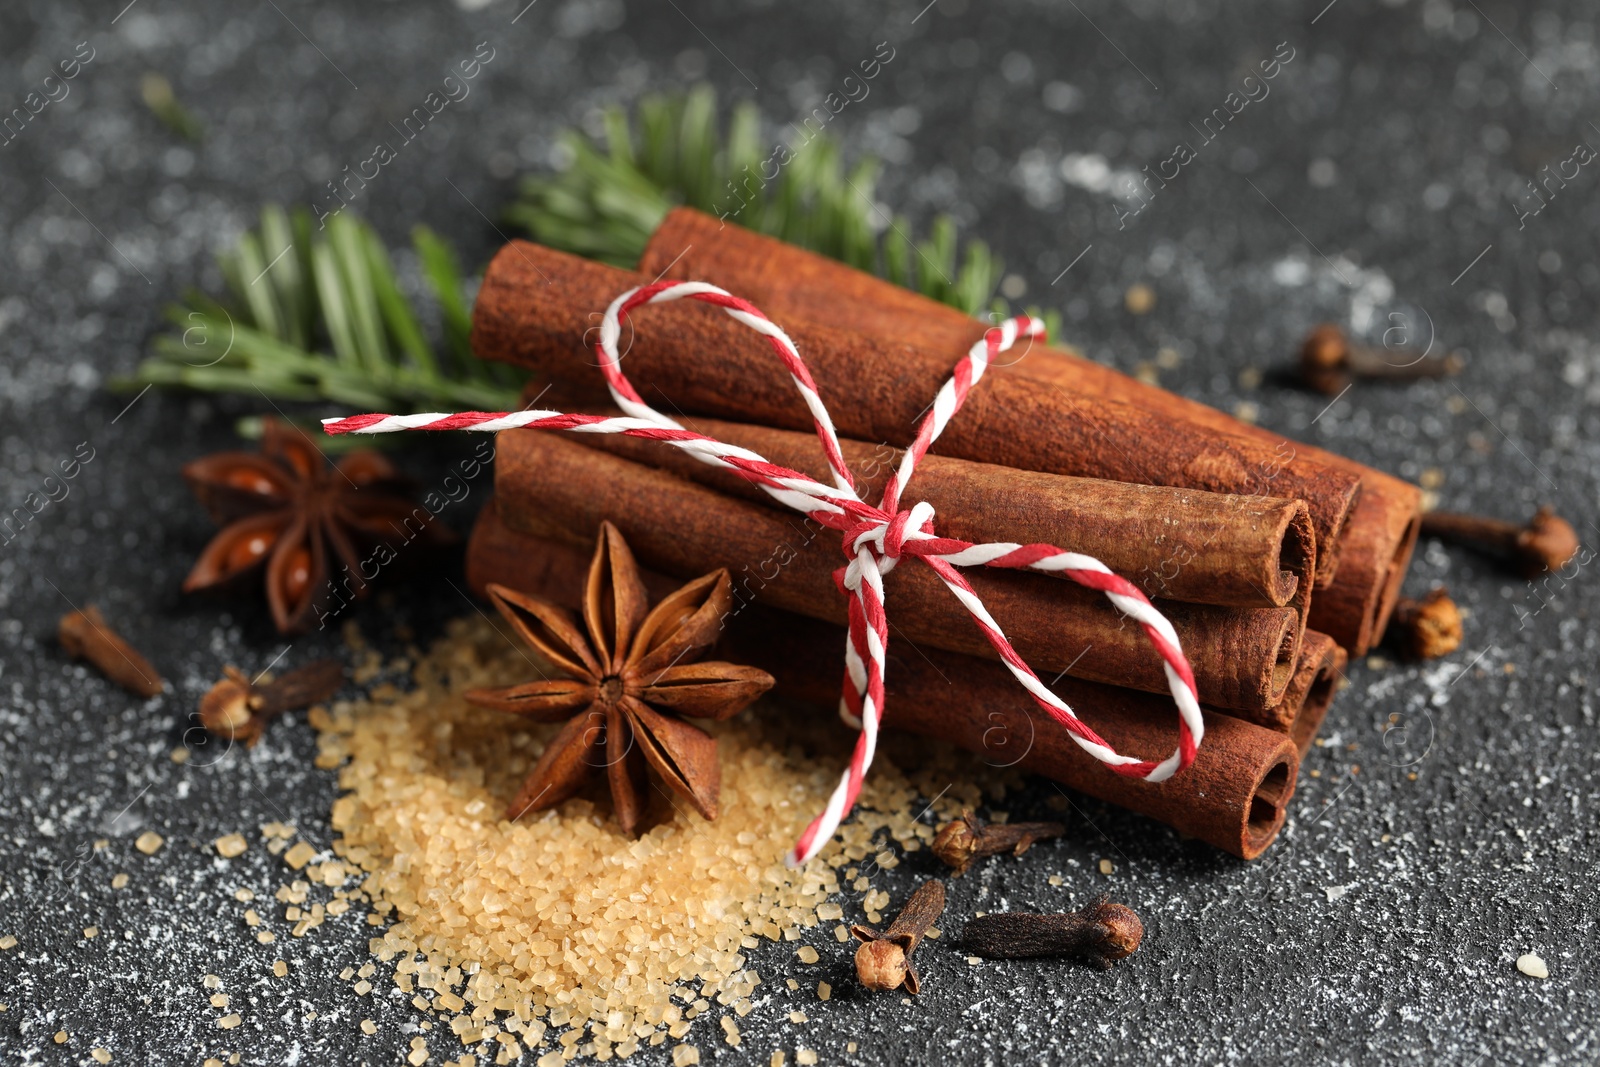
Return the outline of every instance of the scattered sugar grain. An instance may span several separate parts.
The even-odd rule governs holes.
[[[108,1064],[112,1062],[112,1055],[109,1049],[102,1047],[96,1047],[90,1051],[90,1055],[97,1063],[104,1064]]]
[[[282,859],[287,865],[296,870],[302,870],[316,854],[316,849],[307,842],[299,841],[283,853]]]
[[[817,963],[820,957],[816,949],[808,945],[801,948],[797,951],[797,956],[802,963],[809,964],[813,964]]]
[[[127,886],[130,880],[129,874],[119,872],[111,879],[111,888],[119,890]]]
[[[280,959],[274,961],[272,968],[272,972],[276,977],[281,978],[286,977],[288,973],[288,966],[284,960]]]
[[[70,1038],[69,1033],[64,1030],[60,1030],[53,1035],[53,1041],[57,1044],[65,1044]]]
[[[1114,866],[1111,860],[1107,859],[1101,859],[1098,864],[1098,869],[1102,875],[1108,875],[1112,874],[1114,870]]]
[[[213,843],[218,854],[225,858],[234,858],[244,853],[248,847],[248,843],[242,834],[236,832],[217,838]]]
[[[87,940],[92,940],[100,933],[98,926],[89,926],[82,929],[83,937]]]
[[[691,1067],[700,1063],[700,1056],[698,1048],[692,1045],[683,1044],[675,1047],[672,1054],[672,1061],[675,1067]]]
[[[817,990],[817,995],[820,1001],[826,1001],[830,999],[831,995],[831,987],[828,982],[823,981],[818,983]]]
[[[233,1013],[222,1017],[217,1020],[217,1027],[225,1030],[229,1030],[239,1026],[242,1021],[242,1017],[238,1013]]]
[[[808,1048],[797,1048],[795,1054],[795,1059],[796,1063],[805,1067],[818,1063],[818,1055],[815,1051]]]
[[[134,841],[134,846],[137,850],[146,855],[153,855],[164,845],[164,838],[159,834],[152,831],[145,831]]]
[[[375,1035],[377,1031],[377,1027],[373,1020],[369,1019],[363,1019],[360,1024],[360,1028],[366,1035],[370,1036]]]
[[[788,1019],[791,1024],[799,1025],[807,1022],[808,1018],[805,1012],[798,1010],[789,1012]]]

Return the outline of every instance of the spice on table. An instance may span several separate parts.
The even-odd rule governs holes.
[[[1435,356],[1403,348],[1391,349],[1352,344],[1341,328],[1332,324],[1322,324],[1313,329],[1303,341],[1300,354],[1300,374],[1306,385],[1327,395],[1339,394],[1355,379],[1384,379],[1394,381],[1445,377],[1458,374],[1463,364],[1457,353]]]
[[[507,819],[555,806],[574,794],[593,770],[605,767],[618,820],[626,834],[635,834],[643,817],[647,766],[707,819],[716,819],[721,779],[715,739],[678,716],[723,720],[737,714],[774,684],[767,672],[726,662],[693,662],[716,642],[733,601],[729,574],[722,568],[686,584],[647,612],[648,594],[631,550],[616,527],[603,522],[589,569],[583,603],[584,632],[566,610],[501,585],[490,585],[486,593],[521,638],[566,676],[499,689],[474,689],[465,695],[470,703],[546,722],[566,721],[506,810]]]
[[[269,720],[286,711],[295,710],[328,699],[344,684],[344,668],[338,660],[322,659],[296,669],[269,683],[257,686],[241,671],[231,665],[224,668],[225,677],[211,688],[201,700],[199,712],[202,726],[213,735],[229,740],[241,741],[251,748],[258,742]]]
[[[970,920],[963,933],[962,945],[966,950],[980,957],[1006,959],[1052,956],[1081,956],[1099,969],[1107,969],[1116,961],[1131,955],[1140,944],[1143,933],[1142,922],[1132,910],[1101,895],[1084,910],[1057,914],[1007,913],[986,915]]]
[[[268,602],[280,633],[303,633],[322,615],[366,593],[371,578],[397,558],[397,549],[414,541],[431,547],[450,542],[452,535],[425,509],[400,494],[401,479],[389,460],[370,450],[351,451],[330,467],[313,442],[296,428],[266,418],[260,454],[225,451],[188,463],[182,472],[191,489],[222,530],[210,541],[183,584],[184,592],[217,587],[264,567]]]
[[[920,977],[910,958],[928,929],[942,914],[945,904],[945,891],[942,881],[931,880],[918,887],[883,935],[863,925],[853,925],[850,932],[862,942],[855,955],[856,971],[863,985],[874,991],[891,991],[903,985],[912,994],[920,993]]]
[[[932,844],[932,851],[941,860],[954,869],[954,876],[963,875],[973,861],[1006,852],[1020,857],[1034,842],[1062,836],[1066,831],[1064,824],[1052,822],[1037,822],[988,824],[976,817],[969,809],[940,829]]]
[[[1522,576],[1531,580],[1546,572],[1560,569],[1578,552],[1579,542],[1574,528],[1547,506],[1542,506],[1524,526],[1477,515],[1445,512],[1429,512],[1422,515],[1421,534],[1477,548],[1506,559]]]
[[[1402,598],[1397,604],[1389,626],[1391,639],[1407,659],[1416,660],[1439,658],[1457,650],[1462,640],[1462,615],[1444,587],[1437,587],[1420,599]]]
[[[96,606],[89,604],[62,617],[58,626],[58,639],[70,656],[88,661],[109,679],[136,695],[147,698],[160,694],[165,684],[156,669],[106,622]]]

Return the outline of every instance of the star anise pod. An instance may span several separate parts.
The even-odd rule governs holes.
[[[371,450],[352,451],[330,466],[309,438],[294,427],[269,419],[264,420],[261,454],[226,452],[197,459],[184,467],[182,474],[221,530],[208,545],[183,584],[185,593],[217,586],[265,566],[267,599],[278,631],[288,634],[309,630],[318,610],[333,600],[365,595],[371,578],[395,557],[394,543],[447,544],[453,537],[429,512],[400,494],[401,478],[387,459]]]
[[[619,822],[626,833],[635,833],[643,816],[647,767],[709,819],[717,817],[720,776],[715,739],[677,716],[724,719],[737,714],[773,685],[773,678],[762,670],[723,662],[691,662],[714,645],[733,596],[727,570],[719,570],[687,584],[647,612],[647,594],[632,553],[617,528],[604,522],[587,578],[583,614],[584,633],[571,612],[494,583],[486,591],[520,637],[568,676],[504,688],[469,691],[465,698],[474,704],[547,722],[565,721],[507,809],[507,819],[555,806],[575,793],[593,770],[605,769]]]

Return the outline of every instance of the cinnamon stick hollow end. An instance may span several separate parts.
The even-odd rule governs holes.
[[[1313,631],[1307,633],[1303,646],[1300,669],[1290,687],[1292,697],[1299,693],[1299,706],[1288,728],[1289,735],[1303,759],[1311,746],[1339,689],[1349,655],[1330,637]]]

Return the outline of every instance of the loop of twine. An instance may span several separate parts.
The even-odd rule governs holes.
[[[933,507],[924,501],[902,509],[901,496],[917,466],[994,359],[1022,337],[1043,339],[1043,323],[1021,315],[990,329],[955,366],[889,480],[878,507],[860,500],[830,416],[796,347],[784,331],[751,304],[705,282],[661,281],[621,293],[605,310],[594,349],[621,417],[568,414],[551,411],[436,413],[406,416],[371,414],[323,421],[329,434],[458,429],[488,431],[522,427],[592,433],[615,433],[667,442],[709,464],[734,471],[785,504],[841,533],[846,564],[834,577],[848,601],[849,621],[840,714],[861,732],[851,760],[824,809],[805,830],[787,859],[791,866],[801,865],[822,849],[856,801],[875,752],[883,708],[888,629],[883,579],[906,555],[920,559],[943,580],[1029,695],[1083,750],[1118,774],[1162,782],[1192,762],[1204,733],[1192,671],[1171,624],[1138,589],[1093,558],[1045,544],[973,543],[936,534]],[[971,566],[1028,569],[1055,574],[1100,592],[1139,625],[1160,656],[1179,715],[1179,744],[1168,758],[1158,763],[1118,754],[1044,684],[1018,654],[958,568]],[[768,461],[755,452],[692,432],[645,402],[622,372],[617,347],[622,324],[635,308],[689,298],[722,308],[729,316],[767,338],[806,403],[830,468],[833,486]]]

